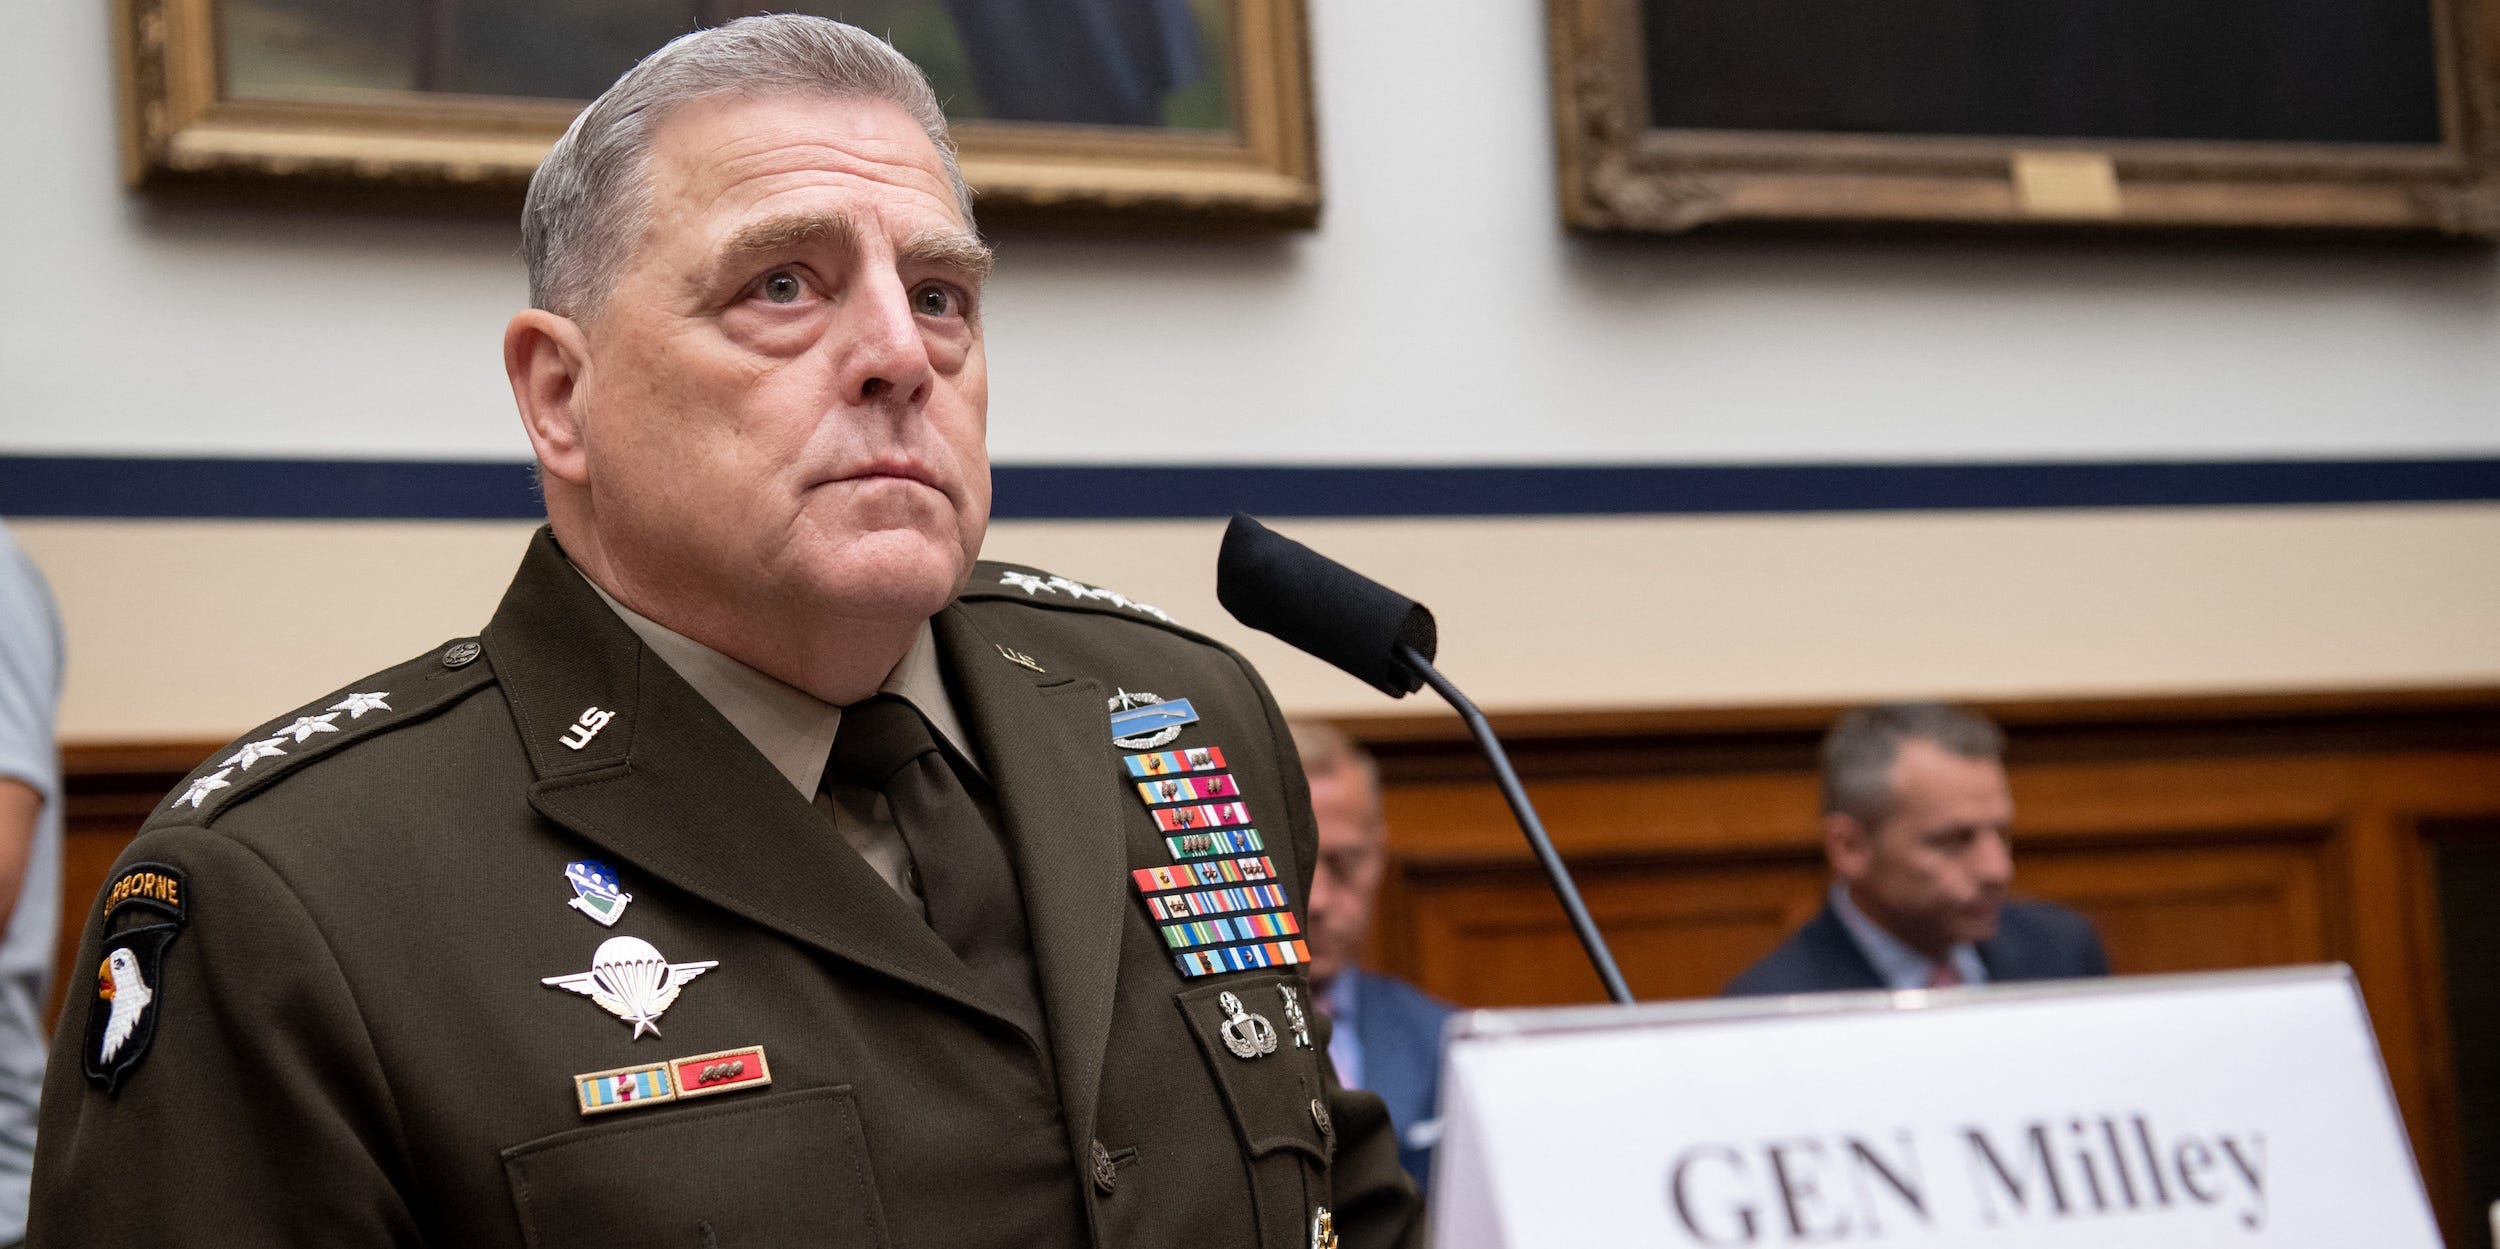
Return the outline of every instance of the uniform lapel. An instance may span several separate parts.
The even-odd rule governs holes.
[[[970,973],[925,923],[741,735],[630,631],[565,561],[550,535],[542,530],[483,639],[539,779],[528,796],[536,810],[643,870],[761,925],[842,958],[990,1013]]]
[[[1091,1137],[1119,967],[1127,863],[1109,734],[1106,695],[1097,682],[1076,679],[1038,684],[1025,670],[1009,663],[958,606],[933,619],[941,660],[995,791],[1023,893],[1063,1104],[1076,1140]]]

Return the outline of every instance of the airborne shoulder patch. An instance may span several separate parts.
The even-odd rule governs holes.
[[[83,1072],[91,1084],[111,1094],[149,1050],[163,1006],[162,962],[165,951],[186,925],[190,891],[182,870],[169,865],[143,862],[129,865],[113,877],[101,899],[105,934],[93,998],[89,1001],[82,1057]]]

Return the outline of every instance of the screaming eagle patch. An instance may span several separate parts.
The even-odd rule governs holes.
[[[164,951],[187,923],[188,888],[181,870],[165,864],[137,863],[116,874],[103,896],[105,936],[88,1013],[82,1057],[84,1073],[91,1084],[111,1094],[145,1055],[152,1042],[165,991],[161,974]]]

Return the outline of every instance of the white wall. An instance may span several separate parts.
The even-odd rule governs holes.
[[[1330,209],[1319,233],[1251,241],[1079,241],[1006,234],[991,303],[994,447],[1001,462],[1777,461],[2500,453],[2500,270],[2489,253],[2460,249],[1567,239],[1554,224],[1540,7],[1529,0],[1412,5],[1312,0]],[[1828,702],[1893,695],[1998,696],[2500,684],[2500,504],[2445,507],[1307,522],[1284,527],[1439,608],[1450,670],[1493,709]],[[0,452],[523,458],[497,358],[501,323],[524,298],[511,226],[493,221],[158,206],[118,186],[106,6],[83,0],[0,1],[0,169]],[[221,737],[481,623],[526,538],[527,525],[139,522],[21,522],[18,535],[59,587],[72,657],[63,733],[75,740]],[[1002,524],[991,550],[1125,590],[1247,647],[1296,710],[1385,711],[1362,687],[1225,622],[1212,602],[1213,524]]]
[[[1567,239],[1552,198],[1541,5],[1522,0],[1406,5],[1374,0],[1312,3],[1328,213],[1319,233],[1252,241],[1071,241],[1007,233],[991,303],[995,448],[1002,462],[1778,460],[2495,453],[2500,450],[2500,273],[2489,254],[2469,250]],[[0,9],[10,72],[0,76],[0,162],[15,189],[1,198],[0,451],[520,458],[524,453],[497,364],[497,334],[524,294],[507,222],[156,206],[119,188],[107,6],[82,0],[12,0]]]

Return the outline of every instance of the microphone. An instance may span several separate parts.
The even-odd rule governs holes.
[[[1217,590],[1220,603],[1241,623],[1271,634],[1396,698],[1429,684],[1461,715],[1492,767],[1499,786],[1611,1000],[1631,1005],[1631,992],[1483,713],[1433,666],[1438,631],[1431,612],[1422,605],[1271,530],[1245,514],[1235,514],[1228,527],[1219,553]]]
[[[1421,678],[1401,659],[1400,648],[1412,649],[1428,662],[1437,651],[1436,623],[1429,609],[1272,531],[1245,514],[1234,515],[1219,552],[1217,592],[1221,605],[1241,623],[1271,634],[1396,698],[1419,689]]]

